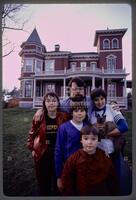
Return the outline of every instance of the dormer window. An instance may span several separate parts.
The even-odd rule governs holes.
[[[110,49],[110,40],[108,39],[104,39],[103,42],[103,49]]]
[[[114,38],[113,40],[112,38],[112,48],[115,48],[113,49],[118,48],[119,48],[119,43],[118,39]]]

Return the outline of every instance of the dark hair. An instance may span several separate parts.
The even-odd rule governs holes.
[[[101,96],[105,98],[106,99],[107,99],[107,95],[105,91],[101,88],[97,88],[91,91],[91,97],[92,101],[94,101],[96,97],[100,97]]]
[[[83,109],[87,112],[87,107],[85,99],[81,94],[80,96],[76,96],[71,98],[70,101],[70,113],[72,114],[74,110]]]
[[[77,84],[78,87],[84,87],[84,92],[86,96],[86,84],[85,83],[81,78],[77,77],[73,77],[69,82],[68,84],[68,88],[70,88],[71,87],[73,82]],[[68,92],[69,97],[70,95],[70,93]]]
[[[82,127],[82,129],[80,131],[80,138],[84,135],[88,135],[92,134],[98,136],[98,140],[99,142],[101,138],[100,135],[99,130],[95,125],[89,124],[89,125]]]
[[[52,92],[48,92],[45,96],[44,94],[43,101],[43,111],[44,109],[45,113],[48,113],[47,109],[45,105],[45,100],[49,97],[47,96],[55,97],[57,99],[58,103],[58,109],[57,110],[61,109],[60,108],[60,102],[59,97],[55,94],[57,93]]]

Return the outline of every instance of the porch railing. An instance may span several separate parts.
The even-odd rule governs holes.
[[[49,76],[62,75],[72,75],[80,73],[82,74],[86,74],[88,75],[89,73],[94,74],[123,74],[125,73],[125,69],[113,69],[115,70],[107,69],[102,69],[98,68],[92,69],[94,68],[87,67],[83,69],[82,69],[79,67],[78,67],[74,70],[71,68],[66,70],[62,70],[48,71],[43,71],[35,72],[35,75],[38,76],[47,76],[51,75]]]
[[[112,101],[116,101],[120,107],[127,108],[127,97],[107,97],[107,103],[110,103]],[[36,97],[33,99],[34,103],[34,107],[41,107],[42,105],[43,97]],[[63,100],[63,97],[60,97],[61,100]]]

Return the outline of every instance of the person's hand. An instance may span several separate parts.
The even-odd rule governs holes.
[[[112,101],[111,100],[110,105],[113,110],[120,111],[120,110],[119,106],[117,102]]]
[[[43,110],[42,109],[38,109],[33,118],[34,121],[36,122],[40,121],[41,117],[43,113]]]
[[[105,151],[105,154],[109,159],[110,157],[107,151]]]
[[[35,151],[32,151],[32,156],[34,159],[35,153]]]
[[[57,186],[60,191],[62,191],[63,187],[62,188],[62,183],[61,178],[58,178],[57,181]]]

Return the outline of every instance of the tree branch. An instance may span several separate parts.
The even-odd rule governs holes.
[[[2,56],[3,58],[11,54],[14,50],[14,48],[7,53]]]

